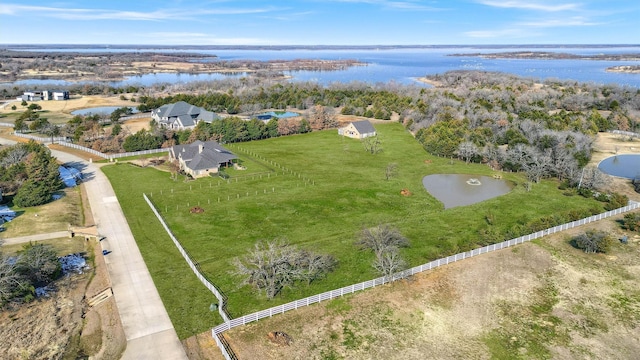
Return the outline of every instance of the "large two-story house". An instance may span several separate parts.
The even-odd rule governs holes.
[[[206,110],[200,107],[189,104],[183,101],[164,105],[152,111],[151,116],[161,127],[177,130],[192,129],[200,122],[202,121],[210,123],[221,118],[217,114]]]

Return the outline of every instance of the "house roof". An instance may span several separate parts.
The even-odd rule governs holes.
[[[183,127],[188,127],[195,126],[195,122],[193,118],[189,115],[187,114],[183,114],[176,117],[176,121]]]
[[[216,113],[202,109],[200,113],[196,118],[198,121],[202,121],[210,123],[215,120],[218,120],[222,118],[216,114]]]
[[[181,157],[185,162],[186,166],[193,170],[199,170],[213,168],[237,158],[238,157],[215,141],[209,141],[205,142],[199,141],[195,141],[194,143],[185,145],[177,145],[172,148],[172,150],[174,157]]]
[[[182,115],[188,115],[194,117],[198,115],[202,110],[201,108],[187,103],[183,101],[180,101],[175,103],[163,105],[156,110],[158,116],[167,118],[178,117]]]
[[[367,120],[362,120],[360,121],[352,122],[353,125],[360,134],[375,133],[376,131],[372,124]]]

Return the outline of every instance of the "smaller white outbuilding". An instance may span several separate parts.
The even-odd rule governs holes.
[[[338,134],[344,136],[356,139],[363,139],[369,137],[376,136],[376,131],[372,124],[367,120],[360,120],[362,121],[351,122],[346,126],[338,129]]]

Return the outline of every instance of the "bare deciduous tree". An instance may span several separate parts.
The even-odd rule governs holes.
[[[544,177],[549,175],[551,169],[552,161],[551,157],[548,154],[537,151],[530,152],[530,160],[521,165],[527,176],[528,180],[537,183]]]
[[[464,141],[459,144],[457,151],[457,154],[459,158],[464,159],[466,163],[470,163],[468,162],[480,153],[478,152],[480,152],[478,148],[473,142],[469,141]]]
[[[597,189],[607,184],[610,180],[610,176],[600,171],[597,167],[589,166],[590,167],[585,167],[581,173],[577,173],[574,175],[578,178],[573,180],[577,183],[580,188]]]
[[[0,166],[7,167],[17,164],[23,161],[28,153],[27,149],[21,146],[15,146],[0,160]]]
[[[391,179],[392,177],[396,176],[398,167],[397,163],[390,163],[386,166],[385,171],[385,178],[387,181]]]
[[[236,268],[236,273],[246,278],[245,283],[253,286],[260,291],[264,291],[268,299],[272,299],[286,287],[290,287],[297,281],[304,281],[308,284],[315,280],[320,278],[333,269],[336,264],[335,259],[328,255],[321,255],[299,249],[284,240],[267,241],[261,241],[257,243],[250,253],[241,259],[235,259],[234,264]]]
[[[377,136],[371,136],[373,137],[368,137],[363,139],[362,142],[366,152],[373,154],[376,154],[382,151],[382,143],[379,137]]]
[[[406,263],[399,253],[398,248],[392,248],[380,253],[376,253],[376,258],[374,261],[373,266],[378,272],[384,276],[390,276],[401,271],[406,269],[407,266]]]
[[[25,278],[20,275],[16,270],[15,262],[11,261],[9,257],[0,254],[0,305],[14,297],[19,290],[29,285]]]
[[[399,231],[399,230],[387,224],[383,225],[379,225],[371,228],[366,228],[361,231],[359,240],[355,243],[362,248],[372,250],[376,253],[380,253],[390,248],[409,247],[409,242]]]
[[[384,276],[389,276],[405,269],[406,265],[399,252],[399,247],[409,247],[409,241],[396,229],[387,224],[365,229],[361,232],[360,237],[356,244],[365,249],[369,249],[374,251],[376,258],[373,263],[373,267]]]
[[[337,126],[336,114],[333,108],[320,105],[312,106],[308,111],[307,117],[312,130],[320,130],[333,128]]]

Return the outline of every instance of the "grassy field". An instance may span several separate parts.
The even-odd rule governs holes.
[[[541,216],[577,209],[593,208],[598,203],[576,196],[562,196],[555,181],[545,181],[526,191],[520,174],[503,173],[502,177],[516,185],[509,194],[474,205],[444,210],[441,204],[424,190],[421,179],[426,175],[440,173],[460,173],[491,176],[494,172],[486,166],[470,164],[429,156],[400,124],[375,125],[382,140],[383,151],[377,155],[367,154],[359,141],[337,136],[335,130],[232,145],[231,150],[238,154],[247,171],[228,171],[233,177],[228,181],[211,177],[188,182],[171,180],[169,173],[123,164],[103,167],[113,185],[143,254],[181,338],[194,334],[197,327],[203,330],[220,320],[210,315],[205,319],[200,310],[174,312],[172,308],[185,309],[184,297],[203,297],[189,300],[194,309],[208,308],[211,299],[200,294],[204,288],[189,290],[185,283],[195,279],[184,265],[174,264],[181,261],[178,253],[152,216],[142,197],[142,192],[149,195],[176,235],[210,279],[229,296],[229,311],[234,317],[303,297],[377,277],[372,265],[373,254],[358,250],[354,243],[361,228],[387,223],[394,224],[411,242],[411,247],[401,252],[411,267],[443,256],[477,247],[479,230],[492,228],[501,233],[518,224],[524,224]],[[242,279],[232,274],[232,259],[245,254],[259,239],[285,238],[303,248],[335,256],[339,262],[338,268],[324,280],[287,290],[271,302],[256,294],[247,286],[240,286]],[[390,162],[397,164],[397,174],[389,180],[385,180],[385,169]],[[175,295],[172,287],[177,284],[191,295]],[[206,210],[201,214],[190,214],[189,208],[198,205]],[[408,189],[413,195],[406,197],[401,195],[401,189]]]

